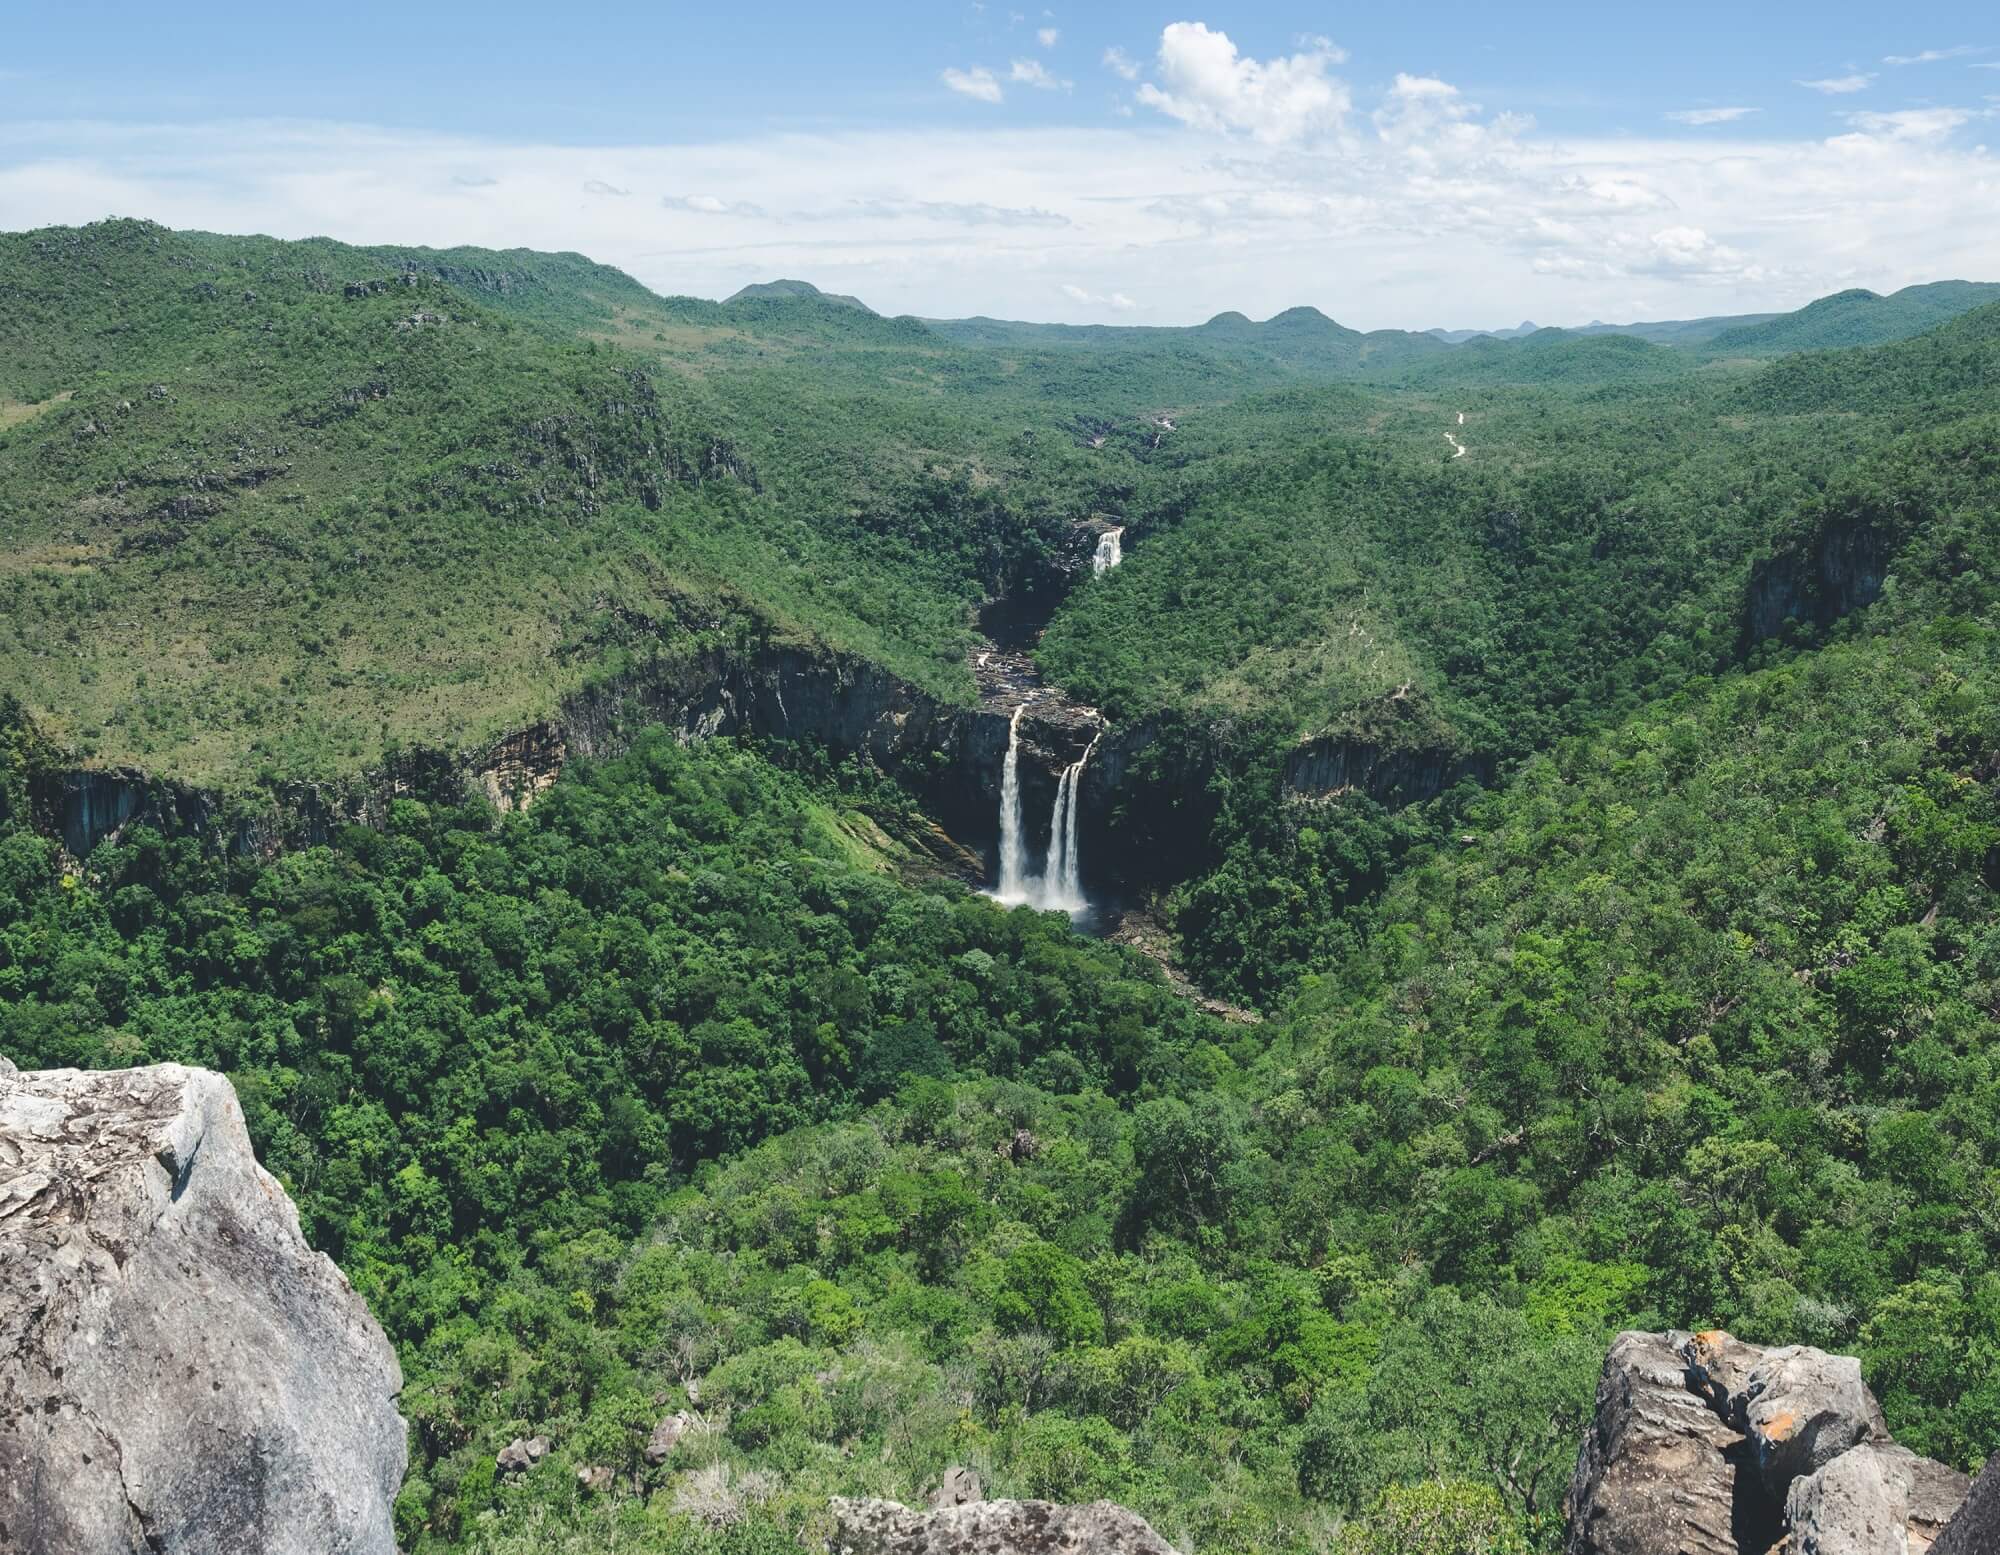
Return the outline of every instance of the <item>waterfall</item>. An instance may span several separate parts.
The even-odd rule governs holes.
[[[1085,767],[1104,731],[1099,730],[1079,760],[1066,768],[1060,778],[1051,824],[1051,834],[1043,880],[1044,905],[1076,915],[1088,908],[1081,881],[1079,838],[1080,788]]]
[[[1028,703],[1024,702],[1016,707],[1010,719],[1009,742],[1004,760],[1000,808],[1001,859],[999,884],[996,894],[1003,903],[1013,904],[1028,901],[1030,893],[1019,781],[1019,725]]]
[[[1109,529],[1100,535],[1093,560],[1093,574],[1100,575],[1122,562],[1122,541],[1123,527]]]
[[[1024,702],[1011,715],[1008,749],[1003,764],[1000,803],[1000,876],[992,896],[1005,905],[1029,905],[1041,910],[1059,910],[1076,917],[1089,910],[1081,879],[1079,839],[1081,781],[1088,761],[1104,731],[1099,730],[1080,760],[1066,767],[1060,777],[1050,827],[1050,840],[1040,877],[1030,875],[1021,798],[1019,764],[1019,733],[1021,718],[1028,704]]]

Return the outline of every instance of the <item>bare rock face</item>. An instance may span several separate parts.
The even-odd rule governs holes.
[[[1967,1495],[1966,1476],[1893,1444],[1856,1360],[1798,1346],[1765,1350],[1717,1332],[1620,1335],[1600,1378],[1596,1415],[1569,1489],[1566,1555],[1923,1555]]]
[[[1928,1555],[1986,1555],[2000,1548],[2000,1452],[1988,1459],[1960,1508],[1929,1547]],[[1912,1540],[1912,1555],[1923,1555]]]
[[[1890,1442],[1869,1441],[1835,1457],[1816,1472],[1795,1480],[1789,1488],[1786,1506],[1791,1542],[1787,1555],[1922,1555],[1964,1499],[1969,1484],[1963,1475]]]
[[[828,1547],[829,1555],[1084,1555],[1177,1555],[1139,1516],[1104,1500],[1080,1506],[1065,1506],[1041,1501],[985,1500],[919,1512],[889,1501],[835,1498],[831,1503],[837,1530]]]
[[[1601,1372],[1594,1418],[1569,1490],[1567,1555],[1738,1555],[1736,1476],[1744,1456],[1737,1450],[1742,1440],[1689,1385],[1676,1335],[1629,1332],[1618,1337]]]
[[[256,1163],[233,1088],[217,1074],[170,1064],[116,1072],[19,1072],[0,1059],[0,1466],[0,1551],[58,1555],[394,1555],[392,1504],[406,1465],[406,1430],[394,1404],[402,1382],[396,1357],[362,1301],[327,1257],[306,1247],[289,1197]]]

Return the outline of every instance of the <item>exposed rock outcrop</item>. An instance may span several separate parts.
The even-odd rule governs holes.
[[[2000,1452],[1988,1459],[1959,1509],[1932,1545],[1928,1555],[1986,1555],[2000,1548]]]
[[[362,1301],[331,1262],[305,1245],[292,1201],[256,1162],[234,1091],[220,1075],[170,1064],[115,1072],[19,1072],[0,1060],[0,1465],[0,1550],[72,1555],[198,1551],[222,1555],[393,1555],[392,1504],[406,1464],[406,1431],[394,1404],[402,1382],[396,1357]]]
[[[1596,1412],[1566,1498],[1567,1555],[1923,1555],[1967,1496],[1966,1476],[1890,1442],[1879,1406],[1861,1378],[1858,1361],[1801,1346],[1763,1350],[1718,1331],[1699,1334],[1625,1333],[1613,1345],[1600,1378]]]
[[[1104,1500],[1072,1507],[1039,1501],[978,1501],[920,1512],[886,1500],[836,1498],[830,1503],[837,1529],[828,1546],[829,1555],[1085,1555],[1177,1555],[1138,1515]]]

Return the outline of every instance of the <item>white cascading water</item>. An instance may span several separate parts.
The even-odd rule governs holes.
[[[1119,565],[1122,560],[1122,528],[1112,528],[1101,534],[1093,557],[1093,575],[1099,575]]]
[[[1043,878],[1044,906],[1077,915],[1088,909],[1081,880],[1079,840],[1080,790],[1084,769],[1102,734],[1099,730],[1079,760],[1066,768],[1060,778],[1051,824],[1050,842]]]
[[[1000,806],[1000,878],[992,896],[1005,905],[1029,905],[1041,910],[1061,910],[1075,917],[1089,910],[1081,879],[1079,839],[1080,788],[1083,771],[1102,731],[1092,741],[1081,760],[1067,767],[1061,776],[1051,820],[1050,842],[1041,877],[1029,875],[1019,776],[1019,729],[1026,702],[1016,708],[1010,720],[1009,743],[1003,766]]]
[[[1000,876],[996,896],[1003,902],[1011,905],[1028,901],[1031,893],[1031,883],[1027,875],[1027,853],[1025,844],[1019,781],[1019,725],[1028,703],[1023,702],[1014,711],[1010,720],[1009,742],[1004,760],[1000,807]]]

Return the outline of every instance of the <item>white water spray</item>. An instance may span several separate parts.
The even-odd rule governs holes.
[[[1002,902],[1013,904],[1028,901],[1030,894],[1019,782],[1019,725],[1028,703],[1022,702],[1014,711],[1010,720],[1009,742],[1004,760],[1000,807],[1000,877],[996,894]]]
[[[1079,838],[1080,790],[1085,767],[1103,733],[1100,729],[1079,760],[1066,768],[1060,778],[1051,824],[1050,843],[1043,876],[1044,905],[1076,915],[1088,909],[1081,879]]]
[[[1100,535],[1093,559],[1093,573],[1098,576],[1119,565],[1122,560],[1122,541],[1123,527],[1109,529]]]
[[[1098,732],[1080,760],[1068,766],[1061,775],[1051,819],[1050,840],[1041,876],[1029,875],[1019,773],[1019,729],[1026,702],[1016,708],[1010,720],[1009,744],[1003,765],[1000,804],[1000,878],[992,896],[1005,905],[1030,905],[1040,910],[1063,911],[1075,918],[1089,909],[1082,885],[1079,841],[1081,777],[1102,731]]]

